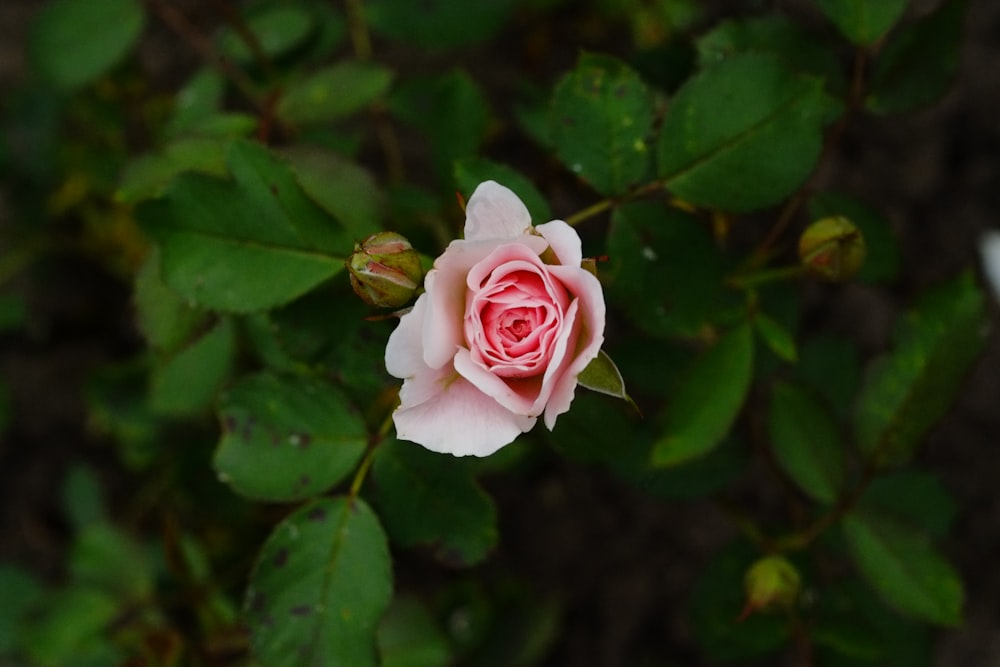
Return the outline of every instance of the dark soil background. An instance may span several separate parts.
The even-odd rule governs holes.
[[[534,579],[539,589],[562,593],[567,614],[548,664],[605,667],[645,665],[672,645],[675,665],[700,665],[682,607],[691,584],[708,556],[734,535],[726,519],[709,504],[669,504],[642,496],[599,471],[557,461],[527,478],[490,485],[500,508],[502,540],[496,558]],[[970,1],[960,76],[951,92],[931,109],[889,121],[859,116],[851,126],[839,152],[819,177],[887,212],[901,241],[903,265],[899,280],[888,289],[853,284],[824,292],[817,325],[854,337],[869,355],[886,348],[892,320],[917,292],[976,261],[979,234],[996,223],[1000,205],[1000,1]],[[67,536],[56,495],[68,463],[82,459],[98,464],[111,488],[121,483],[109,448],[88,435],[81,391],[87,374],[107,361],[125,357],[138,348],[126,285],[84,260],[48,260],[12,284],[29,296],[28,330],[0,336],[0,375],[12,391],[12,425],[0,441],[0,561],[28,566],[50,578],[58,575]],[[964,575],[967,586],[966,627],[940,634],[934,663],[940,667],[1000,665],[1000,381],[1000,326],[996,326],[987,348],[950,415],[934,430],[919,465],[940,474],[960,505],[960,516],[945,549]],[[27,75],[22,49],[26,26],[40,2],[28,0],[0,1],[0,92]],[[161,40],[143,48],[144,64],[168,77],[178,62],[163,55],[177,48]],[[0,253],[10,214],[8,189],[0,183]],[[752,2],[705,2],[716,11],[753,6]],[[191,66],[193,56],[181,57],[181,67]],[[934,3],[913,2],[915,12]],[[997,321],[996,301],[990,310]]]

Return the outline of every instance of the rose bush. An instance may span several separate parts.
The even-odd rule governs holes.
[[[540,415],[551,431],[559,415],[570,409],[580,372],[598,355],[603,341],[605,305],[599,281],[582,266],[581,238],[565,221],[557,220],[533,227],[527,208],[511,190],[490,180],[479,185],[467,203],[464,239],[452,241],[425,277],[425,290],[391,335],[384,355],[388,373],[405,381],[400,391],[400,404],[393,414],[398,438],[421,444],[430,450],[457,455],[487,456],[532,428]]]

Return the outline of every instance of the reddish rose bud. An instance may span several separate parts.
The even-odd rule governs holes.
[[[368,304],[384,308],[398,308],[409,302],[415,294],[422,280],[423,273],[419,256],[405,237],[393,232],[379,232],[354,247],[355,251],[348,259],[346,263],[352,287],[358,296]]]
[[[747,571],[744,578],[744,585],[746,596],[746,603],[741,619],[754,612],[790,608],[798,598],[801,588],[801,577],[795,566],[785,558],[780,556],[767,556],[756,561]]]
[[[838,216],[821,219],[811,224],[804,232],[799,240],[799,257],[806,271],[815,276],[831,282],[845,281],[855,275],[862,265],[866,255],[866,246],[862,234],[848,218]]]

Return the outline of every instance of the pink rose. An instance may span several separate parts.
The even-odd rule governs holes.
[[[604,339],[605,305],[599,280],[581,266],[581,241],[576,231],[561,219],[532,227],[529,212],[514,192],[490,180],[479,185],[467,203],[464,239],[452,241],[425,277],[425,290],[391,335],[386,348],[387,372],[403,380],[399,406],[393,414],[398,438],[421,444],[430,450],[457,455],[488,456],[532,428],[540,415],[551,431],[558,416],[570,408],[580,372],[597,356]]]

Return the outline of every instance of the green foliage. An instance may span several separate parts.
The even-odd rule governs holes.
[[[961,621],[964,592],[959,576],[940,553],[931,545],[925,535],[893,520],[870,512],[854,512],[843,520],[844,536],[856,565],[871,586],[892,606],[901,611],[932,623],[957,626]]]
[[[247,17],[245,28],[253,37],[260,54],[267,57],[280,57],[302,43],[314,29],[313,17],[308,9],[297,2],[265,6]],[[238,62],[252,62],[256,56],[254,51],[236,27],[228,26],[218,34],[219,49],[228,57]]]
[[[898,324],[893,349],[872,367],[860,394],[856,419],[857,438],[864,453],[880,465],[906,462],[913,456],[924,435],[944,414],[953,401],[965,375],[982,348],[987,328],[982,294],[969,274],[965,274],[926,295],[914,310],[904,315]]]
[[[459,461],[441,462],[438,457],[413,443],[392,440],[381,445],[374,465],[374,477],[378,490],[378,505],[390,536],[403,546],[429,545],[441,560],[454,565],[471,565],[484,559],[497,542],[496,512],[492,501],[473,480],[470,469]]]
[[[907,7],[908,0],[815,0],[824,13],[837,27],[846,38],[855,43],[868,46],[880,39],[899,19]]]
[[[59,89],[69,92],[94,81],[120,62],[135,45],[143,31],[146,18],[142,2],[135,0],[57,0],[46,5],[34,24],[29,44],[32,63],[41,75]]]
[[[237,492],[252,499],[285,502],[309,498],[325,491],[343,479],[354,467],[364,452],[367,444],[367,435],[363,419],[338,389],[328,383],[306,377],[282,377],[264,373],[244,377],[221,397],[219,415],[224,430],[214,463],[220,478]]]
[[[582,626],[602,634],[656,626],[630,595],[633,560],[650,520],[670,539],[670,572],[702,572],[663,608],[686,633],[667,655],[644,641],[603,659],[629,664],[808,661],[825,667],[930,666],[934,625],[959,626],[965,599],[959,565],[947,562],[949,529],[963,510],[938,475],[915,467],[916,453],[957,395],[983,345],[988,309],[971,271],[915,297],[887,350],[872,361],[872,340],[844,327],[858,289],[893,298],[925,283],[918,262],[902,260],[919,230],[889,222],[874,172],[843,177],[843,164],[868,167],[866,133],[879,131],[885,115],[912,111],[942,97],[956,72],[967,1],[945,0],[924,16],[904,0],[817,0],[787,12],[771,3],[703,3],[693,0],[280,1],[220,2],[208,13],[165,0],[46,0],[26,34],[28,77],[18,77],[0,113],[3,239],[0,249],[0,329],[6,344],[0,390],[0,429],[23,486],[53,467],[67,471],[53,516],[24,516],[14,497],[9,512],[34,537],[14,553],[40,553],[45,583],[26,569],[0,565],[0,663],[33,667],[197,664],[518,667],[559,662]],[[379,231],[404,235],[426,271],[462,228],[462,204],[484,180],[497,180],[521,197],[535,223],[564,218],[580,233],[584,263],[605,289],[604,347],[573,385],[572,404],[549,430],[543,423],[486,460],[444,457],[394,436],[400,382],[385,371],[386,344],[402,313],[375,312],[352,294],[343,266],[357,244]],[[817,285],[793,262],[798,235],[812,220],[846,217],[864,236],[868,257],[850,285]],[[71,384],[85,367],[86,432],[67,434],[57,395],[51,424],[72,448],[39,447],[54,462],[33,466],[36,382],[61,373],[66,344],[87,360],[64,375]],[[99,275],[99,297],[57,277]],[[732,529],[674,530],[693,519],[732,522]],[[598,575],[592,588],[568,591],[580,573]],[[624,627],[590,602],[611,599]],[[46,373],[19,362],[44,349]],[[534,392],[538,378],[522,378],[509,386]],[[113,311],[131,289],[130,314]],[[713,534],[742,537],[720,547]],[[449,303],[464,305],[458,284]]]
[[[844,483],[845,471],[844,459],[845,449],[837,424],[832,415],[818,402],[806,392],[791,384],[776,383],[772,389],[769,417],[770,442],[777,461],[783,470],[805,494],[824,504],[833,504],[840,495]]]
[[[393,77],[392,72],[386,68],[371,63],[344,61],[315,72],[288,86],[278,104],[277,113],[281,119],[293,125],[322,124],[340,120],[363,109],[384,94],[388,89]]]
[[[753,378],[753,334],[749,326],[744,324],[726,333],[710,348],[694,361],[684,378],[674,387],[664,420],[663,435],[653,446],[652,463],[657,466],[673,466],[708,453],[721,442],[730,429],[741,409]]]
[[[842,69],[834,51],[806,28],[786,18],[778,16],[765,16],[745,19],[724,21],[697,40],[698,63],[701,68],[705,68],[719,61],[737,54],[758,52],[772,54],[789,70],[823,78],[828,88],[834,91],[842,90],[845,84]]]
[[[340,271],[352,244],[340,228],[304,195],[290,168],[259,146],[245,142],[234,142],[227,159],[233,182],[185,173],[175,179],[163,198],[143,203],[136,214],[145,229],[159,244],[165,282],[185,298],[205,307],[228,312],[248,312],[265,309],[288,302]]]
[[[823,126],[839,113],[839,106],[824,92],[822,80],[792,73],[771,55],[749,53],[732,56],[705,69],[677,92],[664,118],[657,150],[658,172],[673,193],[692,204],[732,211],[745,211],[772,205],[793,192],[813,171],[820,153]]]
[[[392,574],[387,543],[378,519],[361,499],[337,497],[315,500],[299,508],[276,527],[262,548],[250,578],[244,613],[251,631],[253,651],[261,663],[275,667],[308,665],[377,665],[376,636],[378,621],[389,605],[392,589]]]
[[[947,0],[933,13],[900,29],[885,46],[876,62],[870,94],[865,105],[874,112],[885,114],[905,112],[922,107],[941,97],[948,89],[958,69],[960,48],[967,3],[963,0]]]
[[[608,195],[621,194],[639,185],[649,176],[651,155],[648,143],[654,118],[654,109],[650,92],[638,75],[623,63],[612,58],[586,53],[580,57],[575,69],[560,81],[553,92],[550,115],[550,136],[557,156],[565,166],[600,193]]]
[[[723,286],[725,261],[718,251],[707,228],[687,213],[652,203],[640,202],[624,206],[615,211],[608,237],[608,252],[610,256],[609,290],[638,328],[654,336],[696,336],[708,325],[716,321],[728,304],[728,296]]]

